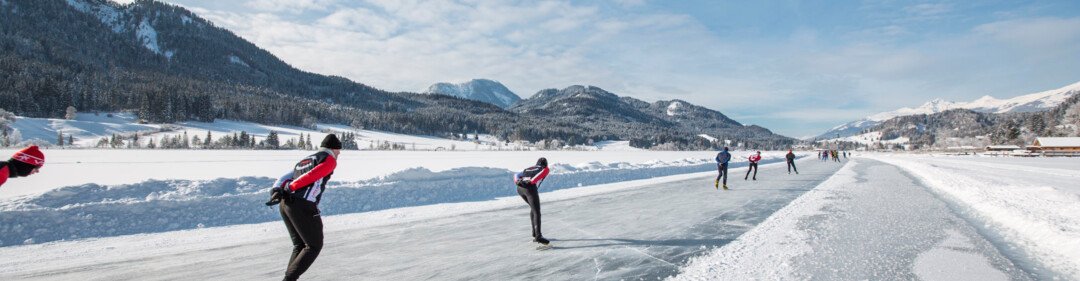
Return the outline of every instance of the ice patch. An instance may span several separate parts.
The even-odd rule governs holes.
[[[975,253],[977,250],[970,240],[955,230],[947,230],[947,237],[932,250],[922,253],[915,259],[914,272],[922,280],[1009,280],[1008,276],[997,269],[984,257]]]

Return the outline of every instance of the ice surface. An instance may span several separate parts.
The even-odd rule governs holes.
[[[107,185],[92,183],[59,188],[34,196],[27,196],[0,202],[0,246],[16,245],[27,239],[40,243],[59,240],[178,230],[206,226],[217,226],[265,222],[275,220],[278,213],[263,206],[274,178],[262,176],[205,180],[180,179],[144,181],[132,184]],[[435,173],[427,168],[411,168],[373,179],[357,181],[332,181],[320,208],[328,215],[363,212],[394,208],[452,202],[480,201],[517,194],[510,180],[514,171],[502,168],[472,167],[458,167]],[[552,162],[553,173],[544,183],[544,190],[551,190],[714,170],[716,166],[711,161],[685,159],[678,161],[652,161],[638,164],[589,162],[575,165]],[[348,173],[362,163],[349,163],[343,159],[335,175]],[[121,167],[118,171],[148,164],[138,162],[97,165]],[[295,159],[289,159],[269,175],[276,176],[287,170]],[[197,162],[182,164],[197,167],[206,164]],[[236,168],[251,170],[250,166],[242,165]],[[108,178],[114,172],[98,176]],[[771,158],[772,163],[780,158]]]
[[[672,177],[678,180],[651,179],[546,192],[541,194],[545,236],[553,240],[554,249],[538,252],[530,241],[527,206],[515,195],[487,201],[432,205],[326,217],[326,247],[305,278],[316,280],[409,280],[426,279],[479,280],[654,279],[670,276],[690,257],[727,243],[827,177],[841,165],[802,161],[804,175],[786,175],[781,164],[763,165],[758,181],[732,180],[732,190],[724,192],[712,188],[712,172]],[[290,245],[280,221],[261,224],[218,227],[142,235],[124,236],[0,248],[0,256],[17,258],[0,259],[0,279],[55,280],[87,278],[157,280],[179,279],[220,280],[269,279],[281,276]]]

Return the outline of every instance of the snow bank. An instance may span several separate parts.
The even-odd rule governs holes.
[[[956,206],[964,216],[979,223],[1001,243],[1009,246],[1004,251],[1041,275],[1064,275],[1068,279],[1080,279],[1080,190],[1075,183],[1080,179],[1080,175],[1075,166],[1061,165],[1059,161],[1047,161],[1041,165],[1029,162],[1027,166],[987,163],[998,159],[914,156],[876,155],[871,158],[901,167],[920,178],[945,199]],[[1007,159],[998,161],[1014,162]]]
[[[274,179],[266,177],[242,177],[207,180],[149,180],[133,184],[110,185],[86,184],[55,189],[42,194],[0,202],[0,245],[5,246],[92,237],[101,237],[264,222],[279,220],[277,208],[262,205],[268,198],[268,190]],[[499,168],[461,167],[435,173],[425,168],[408,169],[372,180],[332,182],[320,207],[325,215],[354,213],[442,203],[480,201],[517,195],[511,180],[514,171]],[[541,187],[545,192],[576,187],[652,178],[662,176],[713,171],[715,166],[710,159],[685,159],[673,161],[655,161],[637,164],[623,163],[604,164],[597,162],[575,165],[553,163],[553,173]],[[779,162],[783,158],[776,156],[762,162]],[[733,165],[745,166],[744,162]]]

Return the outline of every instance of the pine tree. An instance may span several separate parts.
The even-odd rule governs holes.
[[[278,134],[274,131],[270,131],[265,141],[267,146],[271,149],[279,149],[280,147],[280,142]]]
[[[297,148],[303,150],[301,149],[305,149],[306,145],[304,140],[304,136],[303,133],[301,133],[297,144]]]
[[[241,131],[238,139],[238,143],[240,147],[247,147],[250,142],[250,136],[245,132],[247,131]]]
[[[73,145],[74,139],[73,140],[73,135],[69,134],[68,137],[68,139],[67,144],[69,145]]]
[[[203,148],[206,149],[212,148],[212,136],[211,131],[207,131],[207,135],[205,139],[204,138]]]
[[[62,147],[65,145],[64,141],[64,137],[62,133],[63,132],[58,131],[58,135],[57,144],[58,146]]]
[[[314,146],[311,140],[311,134],[310,132],[307,136],[307,140],[306,142],[308,151],[309,150],[314,150]]]
[[[198,135],[194,135],[193,137],[192,135],[191,145],[192,143],[191,148],[196,148],[201,145],[202,145],[202,142]]]

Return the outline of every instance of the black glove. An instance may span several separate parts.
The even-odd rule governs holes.
[[[270,200],[265,203],[266,206],[272,206],[278,204],[287,198],[288,196],[287,192],[283,189],[279,187],[271,188],[271,193]]]

